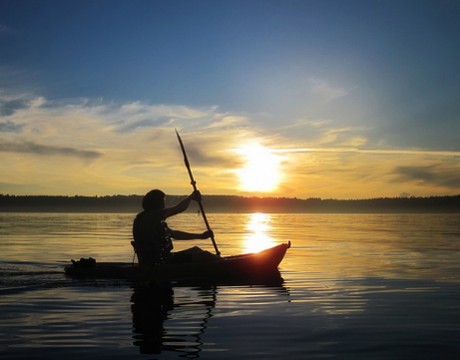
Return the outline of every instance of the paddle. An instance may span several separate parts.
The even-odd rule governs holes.
[[[194,190],[197,191],[196,181],[194,179],[185,149],[184,145],[180,136],[177,130],[178,129],[175,129],[178,140],[184,157],[184,162],[186,167]],[[211,231],[211,229],[206,216],[201,200],[198,203],[204,221],[208,231]],[[213,235],[212,234],[211,238],[215,251],[218,256],[220,256],[220,251],[219,251]]]

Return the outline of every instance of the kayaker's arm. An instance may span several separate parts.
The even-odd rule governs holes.
[[[201,199],[201,195],[199,191],[194,191],[194,192],[174,206],[169,208],[165,208],[164,211],[164,218],[168,218],[169,217],[180,213],[186,210],[189,206],[192,200],[196,201],[200,201]]]
[[[169,229],[169,233],[172,238],[178,240],[185,240],[204,239],[209,238],[213,235],[212,231],[206,231],[202,233],[192,233],[181,231],[180,231]]]

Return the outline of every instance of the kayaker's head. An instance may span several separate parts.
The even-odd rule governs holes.
[[[156,189],[149,191],[144,197],[142,202],[142,206],[144,210],[148,210],[163,209],[165,206],[165,194],[163,191]]]

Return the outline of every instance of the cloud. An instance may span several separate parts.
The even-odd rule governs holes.
[[[302,147],[296,148],[294,147],[281,149],[277,149],[278,152],[293,153],[312,153],[316,152],[321,153],[338,153],[342,154],[346,153],[357,154],[362,154],[387,156],[392,156],[396,157],[400,156],[427,157],[431,158],[436,157],[460,157],[460,151],[439,151],[396,149],[362,149],[350,146],[351,147],[342,147],[338,146],[336,147]]]
[[[100,157],[102,154],[96,151],[84,150],[68,147],[49,146],[35,143],[31,142],[25,142],[21,143],[0,143],[0,152],[28,153],[38,155],[46,155],[44,156],[54,155],[69,156],[82,158],[87,159],[92,159]]]
[[[425,184],[442,186],[447,188],[460,190],[460,171],[459,167],[448,167],[437,164],[439,165],[415,166],[399,166],[394,169],[394,173],[397,177],[397,181],[413,181]]]
[[[195,107],[144,103],[140,102],[122,103],[98,101],[89,99],[74,99],[70,101],[51,101],[45,98],[25,95],[8,96],[0,91],[0,99],[28,99],[27,105],[7,116],[0,117],[0,166],[10,169],[3,179],[3,184],[17,184],[16,189],[26,189],[26,179],[33,179],[33,184],[27,183],[32,192],[59,194],[70,192],[83,194],[144,193],[153,183],[171,193],[183,193],[188,182],[174,130],[178,129],[182,135],[194,172],[203,186],[220,189],[229,188],[232,176],[229,172],[237,162],[228,149],[236,147],[240,142],[260,136],[245,116],[220,112],[215,106]],[[90,160],[83,167],[79,159]],[[41,156],[39,163],[34,157]]]
[[[345,96],[349,94],[350,90],[345,89],[341,87],[331,84],[323,80],[317,79],[310,79],[309,82],[311,91],[320,98],[323,103],[328,103],[332,101]]]
[[[248,125],[248,121],[247,117],[243,116],[233,115],[226,115],[219,119],[218,119],[212,123],[208,126],[208,129],[221,129],[239,127],[246,125]]]
[[[193,137],[189,136],[183,138],[185,145],[187,155],[192,165],[196,165],[204,167],[208,167],[217,166],[221,167],[225,165],[228,161],[229,157],[227,151],[216,151],[214,145],[218,144],[218,140],[210,137]],[[203,139],[207,139],[204,142]]]
[[[16,133],[20,132],[23,127],[23,125],[14,123],[15,122],[10,121],[6,121],[4,122],[0,122],[0,133],[3,132]]]
[[[351,126],[339,126],[335,121],[321,118],[284,119],[281,125],[268,125],[259,120],[267,114],[241,114],[221,111],[216,106],[196,107],[138,102],[121,103],[87,99],[52,101],[42,97],[34,97],[27,94],[6,95],[0,91],[0,99],[6,101],[23,99],[6,107],[15,110],[9,115],[0,116],[0,166],[8,171],[3,174],[0,192],[15,188],[17,193],[65,194],[88,194],[143,193],[153,186],[161,188],[170,193],[182,194],[189,190],[189,181],[174,131],[178,129],[184,142],[194,174],[201,188],[208,193],[222,194],[237,193],[237,171],[242,165],[243,158],[233,151],[254,140],[278,152],[283,156],[282,168],[286,176],[278,195],[333,197],[344,196],[366,197],[399,194],[411,185],[411,193],[423,194],[444,193],[447,189],[458,190],[458,168],[456,162],[460,153],[409,150],[405,149],[393,150],[375,147],[360,136],[359,129]],[[434,161],[439,166],[430,167]],[[439,180],[434,174],[444,178]]]
[[[0,116],[9,116],[15,113],[17,110],[24,109],[30,106],[30,99],[25,98],[5,99],[1,99],[0,97]]]
[[[195,124],[206,124],[207,121],[213,121],[215,117],[221,116],[218,112],[216,107],[196,108],[180,105],[146,104],[138,101],[124,104],[110,103],[112,104],[101,104],[98,116],[106,122],[112,125],[114,131],[121,133],[127,133],[144,129],[152,128],[180,126],[184,122],[192,122]]]
[[[119,127],[117,129],[118,132],[123,133],[129,132],[144,128],[149,128],[161,126],[165,125],[170,122],[170,119],[166,118],[158,118],[154,119],[148,118],[150,119],[135,120],[131,120],[129,123],[125,122],[121,123]]]

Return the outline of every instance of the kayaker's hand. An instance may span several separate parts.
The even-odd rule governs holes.
[[[205,239],[210,238],[214,236],[214,234],[212,230],[209,230],[202,233],[202,239]]]
[[[197,190],[195,190],[190,196],[191,199],[197,202],[200,202],[202,200],[201,193]]]

